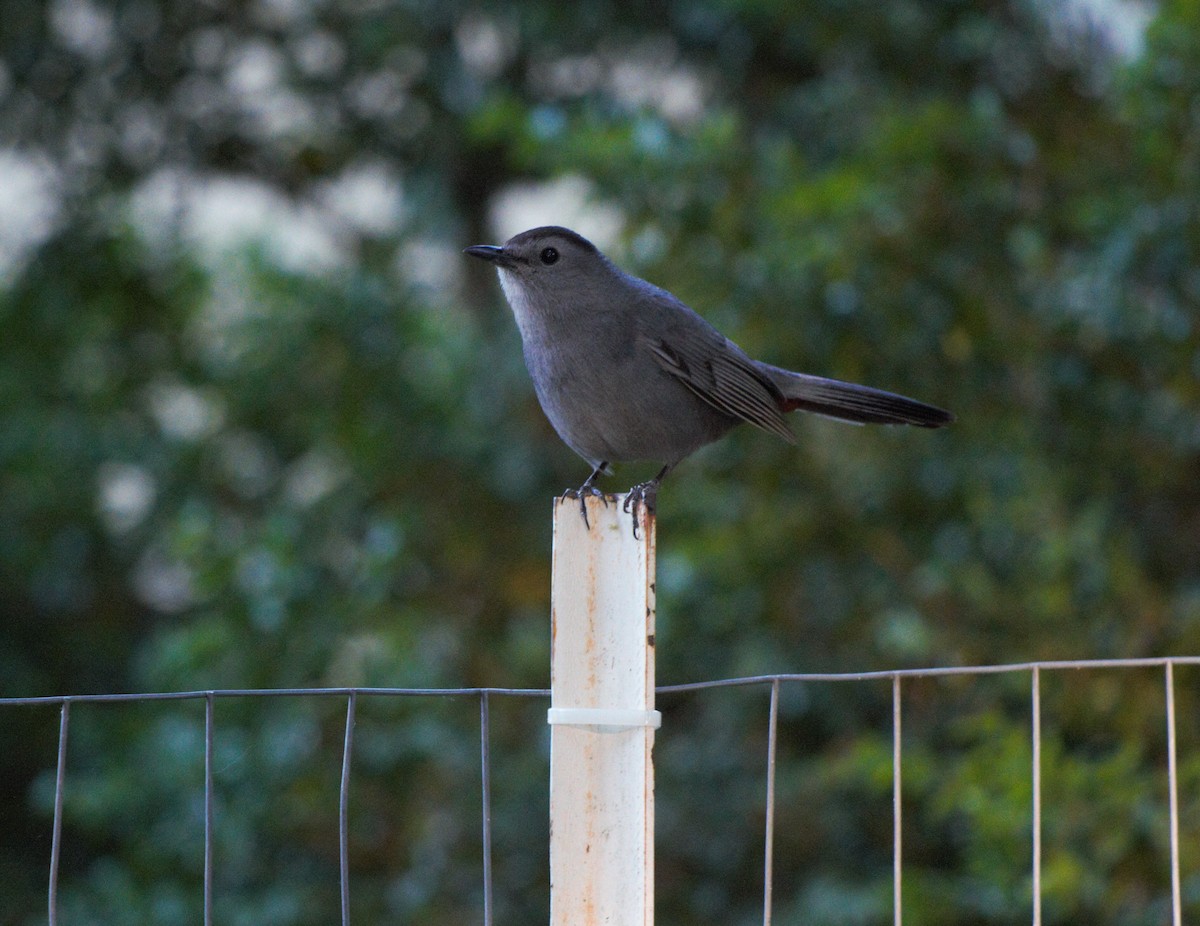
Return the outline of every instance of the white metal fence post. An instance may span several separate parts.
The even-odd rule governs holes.
[[[654,825],[652,748],[659,715],[654,709],[655,683],[654,641],[655,519],[639,506],[636,538],[633,521],[616,500],[586,499],[588,528],[576,499],[560,498],[555,501],[552,582],[551,752],[550,813],[551,926],[649,926],[653,923]]]

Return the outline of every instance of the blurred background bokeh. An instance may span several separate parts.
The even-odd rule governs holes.
[[[681,465],[659,496],[659,680],[668,683],[761,673],[1200,653],[1200,5],[1192,0],[681,0],[651,4],[392,0],[4,0],[0,5],[0,693],[7,696],[285,686],[543,686],[547,684],[550,497],[588,475],[538,410],[494,275],[459,252],[541,223],[569,224],[628,269],[676,292],[758,358],[895,390],[953,409],[960,421],[940,433],[795,419],[798,449],[746,428]],[[1046,923],[1164,923],[1169,910],[1162,675],[1161,671],[1050,675],[1045,678]],[[906,906],[911,922],[1012,924],[1029,921],[1029,677],[915,683],[906,690]],[[77,707],[68,760],[60,906],[63,923],[196,924],[201,904],[203,704]],[[362,701],[350,815],[354,921],[441,925],[481,922],[478,719],[475,701],[378,702]],[[216,920],[250,926],[329,923],[337,917],[337,783],[344,704],[313,700],[217,703]],[[890,685],[871,685],[787,686],[781,705],[776,923],[890,923]],[[659,922],[726,926],[760,920],[766,701],[762,690],[670,698],[659,744]],[[497,923],[545,922],[547,909],[545,704],[493,703]],[[0,925],[44,923],[57,711],[24,707],[0,711]],[[1178,671],[1185,910],[1200,916],[1200,670]],[[615,491],[650,473],[632,466],[605,484]]]

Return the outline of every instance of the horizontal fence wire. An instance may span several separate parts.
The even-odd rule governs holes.
[[[891,681],[892,702],[893,842],[893,905],[895,926],[902,924],[902,681],[908,679],[985,676],[1028,672],[1031,676],[1032,818],[1032,918],[1035,926],[1042,922],[1041,672],[1048,671],[1160,668],[1164,671],[1168,768],[1172,924],[1181,924],[1178,786],[1174,667],[1200,665],[1200,656],[1041,661],[1003,664],[830,673],[780,673],[657,686],[657,695],[672,695],[737,687],[770,686],[763,880],[763,923],[769,926],[772,920],[772,901],[778,722],[780,687],[788,683]],[[216,728],[215,701],[233,698],[345,698],[347,706],[338,801],[339,893],[342,926],[350,926],[349,810],[354,726],[359,698],[475,698],[479,699],[482,821],[483,926],[493,925],[491,802],[490,701],[491,697],[548,698],[551,690],[534,688],[464,687],[460,688],[308,687],[271,689],[224,689],[169,692],[66,695],[0,698],[0,709],[28,706],[57,706],[60,710],[55,779],[48,898],[48,926],[57,926],[59,875],[70,714],[72,705],[204,700],[204,837],[203,924],[212,926],[214,808],[213,779],[213,746]]]
[[[1121,669],[1200,665],[1200,656],[1113,659],[1036,661],[1004,664],[883,670],[860,672],[779,673],[656,686],[657,694],[671,694],[719,688],[794,682],[845,682],[955,676],[977,676],[1034,671]],[[55,705],[67,703],[98,703],[217,698],[288,697],[347,697],[352,694],[367,697],[453,697],[490,695],[524,697],[550,697],[550,688],[463,687],[451,688],[349,687],[294,687],[273,689],[214,689],[171,692],[62,695],[0,698],[0,707]]]
[[[0,698],[0,707],[48,705],[60,705],[66,703],[109,703],[238,698],[347,697],[353,694],[366,697],[446,697],[481,696],[485,694],[522,697],[549,697],[550,689],[479,688],[396,688],[374,687],[311,687],[306,688],[254,689],[222,689],[143,693],[127,693]]]

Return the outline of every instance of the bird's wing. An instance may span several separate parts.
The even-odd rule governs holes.
[[[704,329],[675,331],[666,337],[643,337],[641,341],[664,371],[674,376],[697,396],[719,411],[757,426],[793,444],[796,438],[789,428],[780,407],[783,397],[776,385],[756,369],[753,362],[737,346],[704,323]]]

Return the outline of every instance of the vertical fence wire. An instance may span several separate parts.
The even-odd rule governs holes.
[[[341,926],[350,926],[349,865],[348,836],[348,812],[350,777],[357,694],[354,690],[348,696],[345,728],[343,758],[339,790],[339,843]]]
[[[1182,926],[1179,845],[1179,823],[1178,798],[1176,721],[1173,664],[1169,660],[1165,665],[1165,682],[1168,758],[1170,833],[1172,904],[1172,926]]]
[[[212,926],[213,862],[213,768],[214,718],[214,696],[212,692],[207,692],[205,698],[204,781],[204,849],[203,872],[203,926]]]
[[[899,675],[894,675],[892,682],[893,746],[893,896],[895,926],[901,926],[903,920],[902,905],[902,770],[901,761],[902,749],[901,716],[901,681]]]
[[[1035,665],[1032,670],[1031,694],[1032,732],[1032,825],[1033,853],[1032,866],[1033,922],[1034,926],[1042,926],[1042,887],[1041,883],[1042,851],[1041,761],[1041,714],[1040,691],[1040,668]]]
[[[56,770],[52,836],[48,894],[48,926],[57,926],[57,904],[59,865],[60,861],[66,754],[71,703],[69,699],[64,699],[61,708]]]
[[[778,710],[780,689],[780,681],[777,677],[772,683],[769,716],[767,770],[766,813],[764,844],[764,885],[763,918],[764,926],[770,926],[772,919],[773,881],[774,828],[775,816],[775,787],[776,777]]]
[[[492,842],[491,822],[492,807],[491,800],[490,719],[489,693],[485,690],[480,692],[481,786],[482,820],[483,880],[484,926],[492,926],[493,919],[492,892]]]

